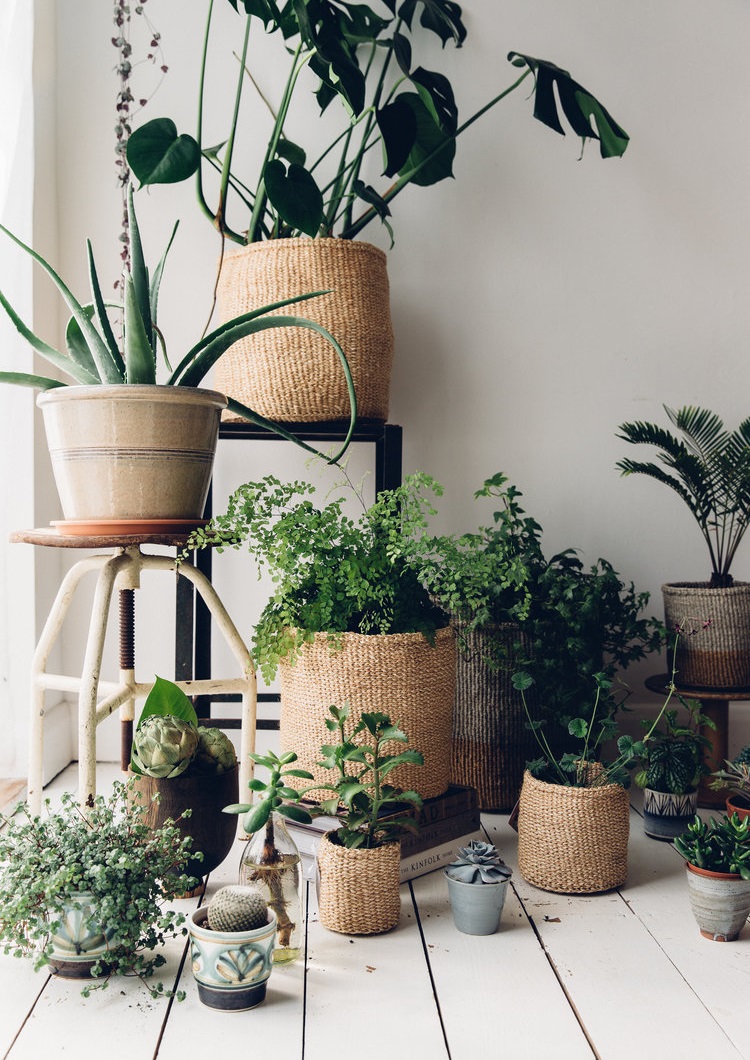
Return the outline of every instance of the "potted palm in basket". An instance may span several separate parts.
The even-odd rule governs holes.
[[[679,687],[721,689],[750,687],[750,583],[734,580],[731,569],[750,520],[750,417],[733,430],[727,429],[719,415],[703,408],[687,406],[677,410],[664,406],[668,418],[679,434],[657,424],[639,421],[620,425],[618,437],[632,444],[653,446],[657,451],[659,462],[622,459],[616,465],[623,475],[644,474],[674,490],[689,508],[708,549],[712,571],[708,580],[665,583],[662,587],[667,630],[704,630],[700,638],[678,637],[676,644],[676,674]]]

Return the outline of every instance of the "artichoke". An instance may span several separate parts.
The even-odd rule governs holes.
[[[233,744],[224,732],[220,729],[212,727],[199,726],[197,730],[198,736],[198,743],[192,767],[195,772],[207,774],[221,774],[233,768],[237,763],[237,759]]]
[[[459,858],[448,865],[446,872],[450,877],[464,883],[487,884],[501,882],[510,878],[512,871],[500,857],[494,845],[472,839],[468,847],[458,849]]]
[[[190,765],[198,745],[198,731],[191,723],[172,716],[151,715],[141,722],[134,737],[132,758],[135,767],[143,773],[158,778],[170,778],[180,776]]]

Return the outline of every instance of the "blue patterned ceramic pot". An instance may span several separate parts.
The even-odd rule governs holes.
[[[643,812],[644,832],[651,838],[670,841],[683,833],[694,819],[696,813],[698,794],[697,790],[679,795],[660,792],[645,787],[644,791]]]
[[[85,978],[90,976],[91,967],[101,960],[106,966],[106,954],[117,945],[115,927],[104,928],[98,920],[98,901],[90,892],[81,892],[65,902],[63,912],[50,934],[52,949],[50,957],[50,967],[55,974],[68,978]]]
[[[259,928],[240,932],[224,932],[212,930],[207,925],[207,905],[192,912],[189,923],[192,969],[198,988],[200,1000],[209,1007],[229,1011],[243,1011],[257,1006],[265,999],[267,984],[271,971],[276,932],[276,915],[269,908],[267,923]]]

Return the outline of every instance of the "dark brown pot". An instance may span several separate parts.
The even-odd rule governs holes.
[[[237,816],[221,812],[223,807],[238,802],[238,778],[239,766],[235,766],[224,773],[216,775],[186,775],[173,778],[158,778],[129,774],[135,780],[134,795],[148,807],[145,822],[153,829],[158,829],[169,817],[176,821],[187,808],[192,810],[191,816],[177,823],[181,834],[192,838],[192,852],[203,852],[203,861],[190,859],[185,872],[199,878],[207,875],[223,862],[232,847],[237,832]],[[161,796],[158,802],[151,801],[157,792]]]

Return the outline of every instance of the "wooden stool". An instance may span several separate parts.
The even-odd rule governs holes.
[[[108,553],[85,557],[74,564],[63,579],[36,648],[32,666],[28,803],[31,814],[39,814],[42,800],[45,693],[48,689],[78,693],[79,798],[82,805],[89,803],[96,793],[96,727],[118,707],[122,724],[121,767],[126,771],[130,758],[136,697],[148,695],[154,682],[142,683],[135,680],[134,591],[139,588],[142,570],[177,572],[190,581],[202,598],[238,664],[241,677],[174,682],[188,695],[241,693],[241,721],[239,785],[243,793],[254,771],[250,752],[254,751],[258,687],[250,654],[208,578],[188,561],[177,562],[173,557],[142,553],[141,544],[185,547],[187,534],[159,534],[96,536],[63,535],[50,528],[14,532],[9,540],[59,548],[111,549]],[[47,673],[46,665],[82,578],[91,571],[98,572],[81,677]],[[104,642],[114,588],[120,590],[120,663],[118,683],[100,680]]]

